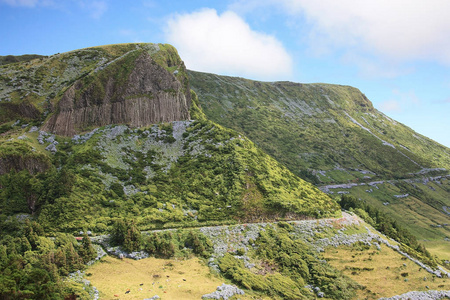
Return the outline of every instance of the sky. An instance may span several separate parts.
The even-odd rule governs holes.
[[[291,81],[305,83],[329,83],[354,86],[362,91],[380,111],[420,133],[450,148],[450,0],[257,0],[172,0],[168,1],[144,0],[127,1],[101,0],[0,0],[0,55],[42,54],[49,55],[87,47],[109,44],[137,42],[168,43],[175,46],[188,69],[264,81]]]

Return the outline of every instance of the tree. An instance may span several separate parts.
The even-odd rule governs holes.
[[[82,238],[81,246],[78,252],[81,258],[83,259],[84,263],[86,263],[95,258],[97,253],[93,246],[89,237],[85,231],[83,235],[83,240]]]
[[[130,252],[136,251],[141,248],[142,240],[140,231],[138,229],[136,224],[134,220],[125,220],[121,219],[117,220],[113,226],[113,229],[111,233],[111,241],[113,244],[122,246],[125,251]]]
[[[111,243],[114,245],[123,245],[125,237],[127,233],[127,226],[124,220],[123,219],[119,219],[114,222],[110,237],[111,239]]]
[[[6,266],[8,261],[7,252],[7,247],[3,245],[0,245],[0,269],[2,269]]]
[[[123,247],[125,251],[130,252],[140,250],[141,246],[141,234],[140,232],[133,221],[128,228],[127,233],[124,240]]]
[[[71,272],[75,271],[82,268],[83,267],[82,260],[77,252],[76,252],[72,243],[68,243],[65,248],[66,257],[67,261],[68,271]]]

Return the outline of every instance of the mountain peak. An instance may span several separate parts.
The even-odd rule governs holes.
[[[41,129],[61,135],[70,136],[95,127],[111,124],[127,124],[133,127],[139,127],[155,123],[189,119],[190,91],[184,64],[173,46],[161,44],[120,44],[82,49],[22,63],[2,66],[5,72],[2,78],[7,88],[2,90],[0,106],[8,112],[0,116],[3,122],[17,118],[34,118],[39,115],[43,118],[49,115]]]

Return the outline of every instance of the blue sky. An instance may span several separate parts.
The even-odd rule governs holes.
[[[167,1],[145,0],[129,1],[95,0],[0,0],[0,55],[33,53],[47,55],[98,45],[133,42],[170,43],[176,47],[189,69],[266,81],[287,80],[306,83],[315,82],[333,83],[357,87],[373,102],[375,107],[387,115],[450,148],[450,1],[444,0],[339,0],[221,0]]]

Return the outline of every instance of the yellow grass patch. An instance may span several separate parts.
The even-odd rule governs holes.
[[[210,273],[209,268],[203,264],[201,260],[195,257],[187,260],[164,259],[148,258],[137,261],[129,259],[122,260],[108,256],[86,270],[86,278],[100,291],[100,299],[105,300],[145,299],[158,295],[164,300],[174,299],[178,300],[201,299],[202,295],[214,292],[224,281],[223,279]],[[252,291],[248,296],[246,290],[246,295],[239,295],[238,299],[254,299]],[[267,299],[263,298],[258,297],[258,299]]]
[[[329,263],[360,284],[367,287],[358,294],[361,299],[377,299],[381,297],[389,297],[405,293],[411,291],[426,291],[428,286],[430,290],[450,290],[450,278],[439,278],[427,272],[416,264],[408,259],[405,260],[403,256],[383,244],[380,251],[373,246],[368,250],[359,250],[352,246],[343,246],[336,248],[327,248],[324,254]]]
[[[215,291],[217,287],[223,283],[223,280],[209,273],[209,268],[201,263],[198,258],[192,258],[188,260],[161,259],[149,258],[137,261],[130,259],[121,260],[113,257],[106,257],[86,271],[87,278],[100,292],[101,299],[140,299],[140,300],[158,295],[163,299],[201,299],[202,295]]]

